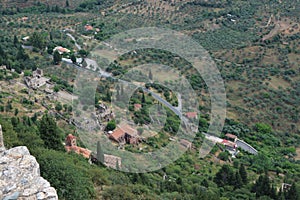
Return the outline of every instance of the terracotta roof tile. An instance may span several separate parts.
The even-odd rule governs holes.
[[[229,138],[236,139],[237,137],[237,136],[229,133],[228,132],[225,136]]]
[[[197,112],[187,112],[186,115],[188,118],[196,118],[197,116]]]

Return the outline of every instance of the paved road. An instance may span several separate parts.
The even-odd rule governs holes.
[[[189,120],[181,113],[181,103],[182,105],[181,99],[179,101],[179,106],[177,107],[173,107],[169,102],[162,98],[157,94],[151,91],[144,87],[142,87],[143,91],[152,95],[152,97],[167,107],[171,110],[178,116],[182,119],[185,124],[189,124]],[[101,77],[110,77],[114,79],[117,79],[111,74],[102,70],[94,60],[87,58],[86,57],[85,61],[87,64],[87,69],[85,69],[72,63],[73,62],[69,59],[64,59],[62,60],[70,64],[80,70],[87,70],[95,72],[97,68],[100,69],[99,73],[97,74]],[[237,146],[250,153],[255,155],[259,152],[249,144],[241,140],[237,140]],[[210,135],[206,133],[203,133],[207,139],[208,139],[214,142],[220,143],[224,140],[223,139],[215,136]],[[72,35],[68,33],[67,35],[73,39],[77,48],[80,49],[82,48],[77,44],[75,39]],[[130,82],[126,82],[128,81],[118,79],[120,81],[129,84],[133,84]],[[94,66],[94,70],[91,70],[90,66]],[[178,98],[181,98],[180,95],[178,95]]]
[[[80,45],[79,45],[74,37],[74,36],[69,33],[65,34],[70,37],[74,42],[74,43],[77,48],[77,49],[81,50],[82,49]]]
[[[242,140],[237,139],[236,143],[238,147],[239,147],[244,150],[252,154],[257,155],[258,153],[258,151],[249,144]]]

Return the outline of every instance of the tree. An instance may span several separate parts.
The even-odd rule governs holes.
[[[97,145],[97,161],[103,163],[104,163],[104,154],[102,149],[101,146],[100,142],[98,140]]]
[[[243,184],[242,178],[241,177],[238,171],[236,171],[235,175],[234,184],[234,188],[241,188]]]
[[[150,80],[153,80],[153,75],[151,70],[149,70],[149,75],[148,76]]]
[[[37,159],[40,166],[41,175],[50,182],[51,186],[58,188],[57,191],[59,199],[69,199],[78,200],[83,199],[87,200],[94,199],[95,195],[93,184],[89,175],[89,171],[90,167],[87,161],[82,157],[78,155],[74,154],[66,154],[65,152],[61,152],[50,150],[41,149],[36,151],[34,155]]]
[[[82,49],[81,48],[78,52],[81,57],[86,57],[88,54],[86,50]]]
[[[17,116],[19,112],[18,108],[15,108],[15,110],[14,115]]]
[[[58,50],[54,51],[53,57],[53,61],[55,65],[57,65],[62,61],[62,57],[58,51],[56,51]]]
[[[285,194],[282,190],[282,188],[280,188],[280,189],[277,196],[277,200],[285,200],[285,198],[284,194]]]
[[[298,193],[296,185],[294,182],[286,194],[286,200],[299,200],[300,198],[299,191]]]
[[[71,54],[70,58],[73,63],[76,63],[77,60],[75,55],[73,54]]]
[[[119,170],[120,168],[119,160],[117,160],[116,164],[116,168],[114,169]]]
[[[241,177],[244,184],[247,184],[248,180],[247,174],[244,164],[241,164],[239,168],[239,173]]]
[[[60,134],[56,123],[54,119],[50,115],[46,114],[45,114],[40,121],[39,127],[39,131],[41,139],[44,141],[46,147],[52,149],[59,150],[63,150],[63,146],[61,140],[61,134]]]
[[[37,48],[40,49],[40,50],[45,48],[46,46],[46,39],[45,34],[36,32],[34,32],[30,38],[29,41],[31,42],[32,46]]]
[[[55,110],[59,112],[63,109],[63,107],[61,103],[59,102],[58,102],[55,107]]]
[[[72,112],[73,108],[70,104],[68,107],[68,112]]]
[[[69,7],[69,2],[70,1],[66,0],[66,7]]]
[[[221,152],[218,156],[218,158],[224,161],[228,161],[229,159],[229,155],[231,155],[227,152],[229,151],[225,151]]]
[[[143,105],[146,101],[144,91],[142,94],[142,103]]]
[[[257,132],[265,134],[268,134],[272,132],[272,129],[270,125],[263,123],[257,123],[256,125],[255,123],[255,128]]]
[[[63,104],[64,111],[67,112],[68,108],[68,105],[67,104]]]
[[[18,39],[16,35],[14,35],[14,45],[17,45],[19,43]]]
[[[232,169],[229,165],[223,165],[222,167],[217,173],[214,179],[214,182],[219,186],[232,185],[234,184],[234,173]]]
[[[253,187],[253,191],[257,194],[256,195],[257,198],[263,196],[270,196],[272,192],[271,191],[271,186],[269,178],[267,174],[259,176],[258,180],[256,182]]]
[[[116,124],[115,120],[110,120],[112,121],[109,121],[106,127],[106,131],[111,131],[115,129],[116,128]]]
[[[25,52],[24,49],[20,46],[18,49],[17,56],[15,57],[19,60],[22,60],[24,61],[30,58],[29,57]]]
[[[55,91],[53,92],[58,92],[60,88],[58,85],[55,85],[53,89]]]
[[[201,183],[201,185],[207,188],[209,187],[209,183],[208,183],[207,179],[204,179]]]

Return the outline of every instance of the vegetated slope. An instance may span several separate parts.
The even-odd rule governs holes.
[[[68,26],[76,30],[75,36],[84,48],[93,49],[85,44],[82,34],[94,37],[94,32],[85,32],[84,25],[88,23],[102,31],[95,37],[101,41],[114,34],[128,29],[143,26],[158,26],[171,28],[191,35],[205,47],[216,61],[225,81],[228,100],[228,117],[236,120],[227,120],[223,133],[234,133],[258,149],[260,155],[256,156],[241,152],[233,162],[229,155],[216,146],[206,158],[199,159],[198,149],[201,144],[201,139],[196,139],[193,144],[195,149],[185,154],[173,164],[153,173],[141,174],[127,174],[88,164],[86,160],[76,155],[39,148],[43,146],[40,135],[36,130],[39,123],[35,118],[19,120],[23,112],[17,113],[14,106],[21,101],[7,102],[9,94],[2,94],[2,113],[5,117],[17,115],[17,117],[6,119],[7,143],[14,145],[25,144],[33,149],[42,166],[42,173],[57,186],[66,189],[57,191],[66,198],[70,195],[76,195],[89,194],[91,199],[94,195],[92,184],[96,185],[99,193],[104,199],[133,199],[137,195],[145,199],[218,199],[222,196],[231,199],[257,199],[264,195],[274,199],[274,188],[280,188],[282,182],[291,183],[299,181],[300,173],[299,163],[295,156],[295,147],[299,146],[300,139],[297,135],[299,127],[299,63],[299,35],[297,25],[299,21],[297,7],[292,1],[283,2],[251,1],[227,1],[223,4],[208,4],[203,1],[193,1],[186,3],[174,1],[160,1],[145,9],[142,5],[146,2],[136,1],[131,5],[119,1],[114,4],[110,1],[105,1],[105,15],[101,15],[97,9],[90,11],[83,3],[81,7],[85,13],[59,14],[55,12],[32,15],[26,23],[17,21],[22,15],[4,16],[1,28],[5,30],[6,36],[0,38],[7,56],[15,47],[9,51],[5,43],[13,44],[12,32],[20,38],[27,35],[31,36],[34,31],[46,33],[49,44],[61,45],[71,48],[72,46],[60,31]],[[41,66],[50,65],[51,61],[46,53],[25,51]],[[238,170],[241,163],[245,165],[249,180],[241,185]],[[201,132],[206,130],[209,117],[201,118],[198,137],[201,138]],[[267,173],[270,179],[263,177],[258,179],[259,174]],[[95,13],[100,14],[98,18],[87,17]],[[8,62],[13,67],[19,66],[17,62]],[[64,65],[52,67],[65,70]],[[277,195],[292,196],[278,192]],[[261,184],[266,186],[260,192]],[[149,60],[150,56],[139,60]],[[230,166],[220,168],[226,163]],[[222,182],[217,179],[224,176]],[[170,7],[175,2],[175,9]],[[66,134],[72,132],[64,129]],[[49,15],[51,20],[45,21]],[[13,56],[9,56],[10,60],[14,60]],[[32,100],[33,105],[39,104]],[[50,40],[50,33],[54,39]],[[82,182],[86,184],[73,184]],[[88,44],[93,44],[89,39]],[[169,10],[169,14],[163,10]],[[184,66],[180,62],[179,67]]]
[[[106,9],[107,15],[105,19],[98,20],[105,22],[102,31],[112,35],[116,32],[142,26],[159,26],[171,28],[185,33],[191,36],[210,52],[217,64],[224,78],[228,96],[228,117],[233,118],[248,124],[254,124],[260,121],[264,121],[280,132],[298,132],[300,128],[299,111],[299,87],[298,82],[300,78],[299,71],[299,59],[297,59],[300,50],[297,44],[300,40],[299,17],[299,8],[294,1],[275,1],[271,3],[267,1],[215,1],[211,3],[204,1],[133,1],[129,3],[116,2],[113,6]],[[115,28],[113,33],[108,21],[114,19]]]
[[[65,6],[67,1],[68,1],[70,7],[75,7],[79,5],[83,0],[65,0],[61,1],[53,0],[38,0],[40,1],[32,0],[1,0],[0,5],[5,8],[9,7],[22,8],[30,7],[39,3],[41,4],[45,4],[50,6],[57,5],[63,7]]]

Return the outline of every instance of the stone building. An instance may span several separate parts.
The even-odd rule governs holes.
[[[121,124],[114,130],[112,134],[109,135],[109,138],[114,141],[118,143],[137,144],[138,144],[139,140],[138,133],[137,135],[137,130],[133,129],[133,128],[126,124]]]
[[[39,69],[35,70],[37,71],[34,71],[31,77],[27,76],[28,77],[24,77],[24,81],[26,85],[30,88],[35,89],[37,89],[45,85],[50,79],[43,76],[43,70]]]

